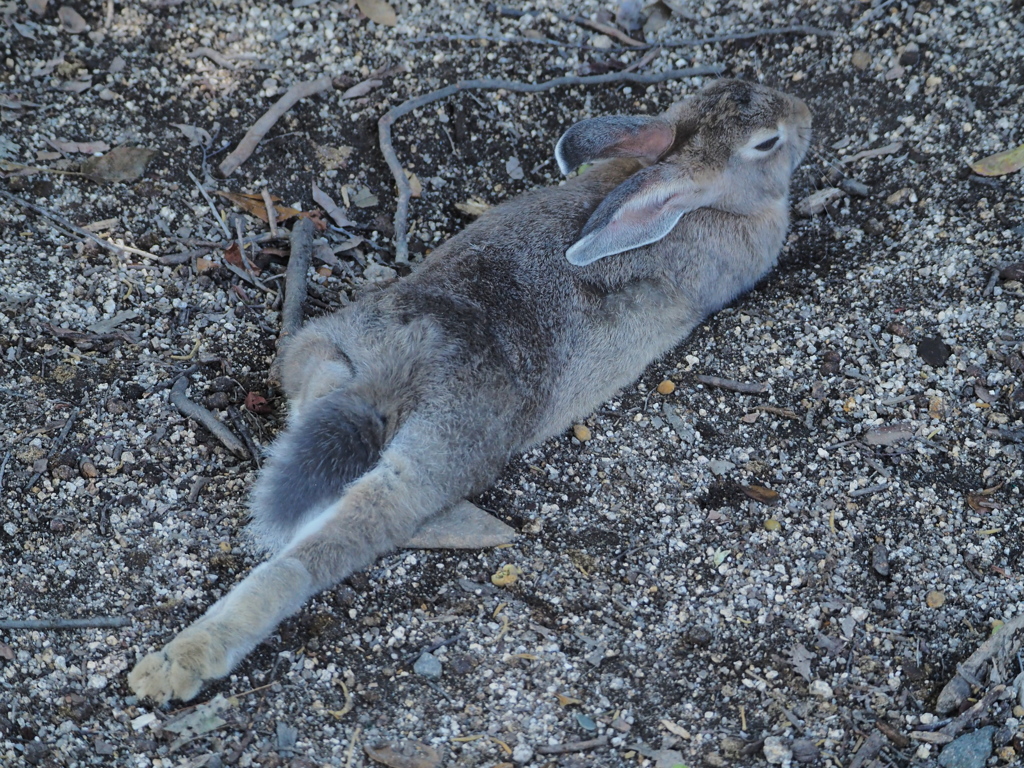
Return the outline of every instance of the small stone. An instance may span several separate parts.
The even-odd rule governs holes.
[[[765,530],[771,532],[776,532],[781,530],[781,523],[774,518],[770,518],[765,521],[763,525]]]
[[[899,64],[905,67],[913,66],[919,63],[920,59],[920,53],[917,45],[913,43],[909,43],[899,57]]]
[[[871,65],[872,59],[869,53],[863,50],[858,50],[853,53],[851,60],[854,67],[859,70],[865,70]]]
[[[588,427],[582,424],[577,424],[573,426],[573,433],[577,440],[581,442],[588,442],[592,437],[592,432]]]
[[[1015,749],[1011,746],[1003,746],[995,752],[1000,760],[1007,763],[1013,763],[1016,761],[1017,753]]]
[[[83,459],[79,465],[79,471],[82,477],[86,479],[95,479],[98,475],[98,471],[94,463],[87,459]]]
[[[93,674],[88,677],[88,687],[96,689],[102,689],[106,687],[108,683],[108,680],[106,676],[99,674]]]
[[[736,465],[728,461],[715,459],[709,462],[709,470],[716,476],[722,476],[727,474],[734,469],[735,469]]]
[[[668,379],[666,379],[659,383],[657,387],[658,392],[663,395],[668,395],[675,391],[676,387],[675,383]]]
[[[824,681],[820,680],[813,680],[809,687],[809,692],[814,696],[825,699],[831,699],[834,694],[832,687]]]
[[[762,751],[768,763],[781,765],[790,762],[793,757],[793,752],[782,737],[770,736],[765,739]]]
[[[747,742],[741,738],[735,736],[727,735],[722,738],[720,742],[720,749],[725,756],[731,759],[737,759],[743,756],[744,751],[747,746]]]
[[[918,356],[927,364],[933,367],[944,367],[951,353],[950,349],[942,340],[935,337],[925,337],[918,342],[917,351]]]
[[[618,732],[623,733],[627,733],[631,728],[630,724],[621,718],[617,718],[609,724],[609,727]]]
[[[436,680],[440,678],[442,674],[442,665],[440,661],[430,653],[424,652],[417,660],[413,667],[413,671],[417,674],[428,679]]]
[[[1024,718],[1024,706],[1018,704],[1013,708],[1012,712],[1014,716],[1019,719]]]
[[[842,190],[851,195],[862,197],[867,197],[870,192],[870,188],[865,184],[854,179],[844,178],[839,185]]]
[[[930,590],[926,596],[926,605],[931,608],[938,608],[944,605],[946,599],[944,593],[938,590]]]
[[[899,205],[910,197],[912,192],[911,188],[907,187],[904,187],[889,195],[886,199],[886,204],[892,206]]]
[[[890,576],[890,569],[887,548],[882,544],[876,544],[871,551],[871,557],[872,567],[878,575],[885,577]]]
[[[938,758],[939,765],[945,768],[983,768],[992,751],[992,737],[996,728],[990,725],[958,738],[944,747]]]
[[[729,764],[726,758],[721,753],[713,752],[704,756],[703,761],[704,765],[710,768],[726,768]]]
[[[794,741],[792,746],[793,758],[795,761],[803,763],[814,763],[818,760],[820,752],[816,744],[811,739],[801,738]]]
[[[534,749],[528,744],[519,744],[514,747],[511,755],[511,759],[513,763],[522,765],[530,762],[534,756]]]

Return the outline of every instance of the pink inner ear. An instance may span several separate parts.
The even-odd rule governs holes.
[[[642,157],[653,162],[663,155],[671,146],[674,140],[675,132],[670,126],[662,122],[653,122],[634,135],[624,137],[616,143],[617,154],[628,157]]]

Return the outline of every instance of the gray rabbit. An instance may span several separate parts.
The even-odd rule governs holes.
[[[430,255],[414,273],[302,328],[285,350],[282,380],[291,404],[290,418],[252,494],[252,531],[272,556],[160,651],[147,655],[128,676],[133,691],[158,701],[193,698],[206,680],[222,677],[305,601],[408,540],[424,521],[491,484],[512,456],[566,428],[637,378],[646,366],[683,340],[698,322],[749,289],[774,266],[787,232],[790,178],[809,147],[811,119],[805,102],[775,90],[743,81],[718,80],[659,116],[608,117],[585,120],[567,130],[555,150],[564,174],[587,162],[594,165],[562,186],[531,191],[490,211]]]

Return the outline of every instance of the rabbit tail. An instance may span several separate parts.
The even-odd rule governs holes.
[[[345,389],[337,389],[308,405],[277,440],[252,494],[250,531],[259,547],[273,554],[282,550],[306,524],[343,495],[350,484],[370,470],[379,460],[385,441],[386,417],[370,403]]]

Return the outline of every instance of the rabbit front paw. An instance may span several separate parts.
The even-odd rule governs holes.
[[[206,680],[223,676],[228,671],[222,655],[214,646],[213,639],[209,632],[190,628],[180,634],[160,651],[149,654],[138,663],[128,676],[129,687],[140,697],[147,697],[160,704],[164,704],[171,698],[188,701],[197,694]]]

